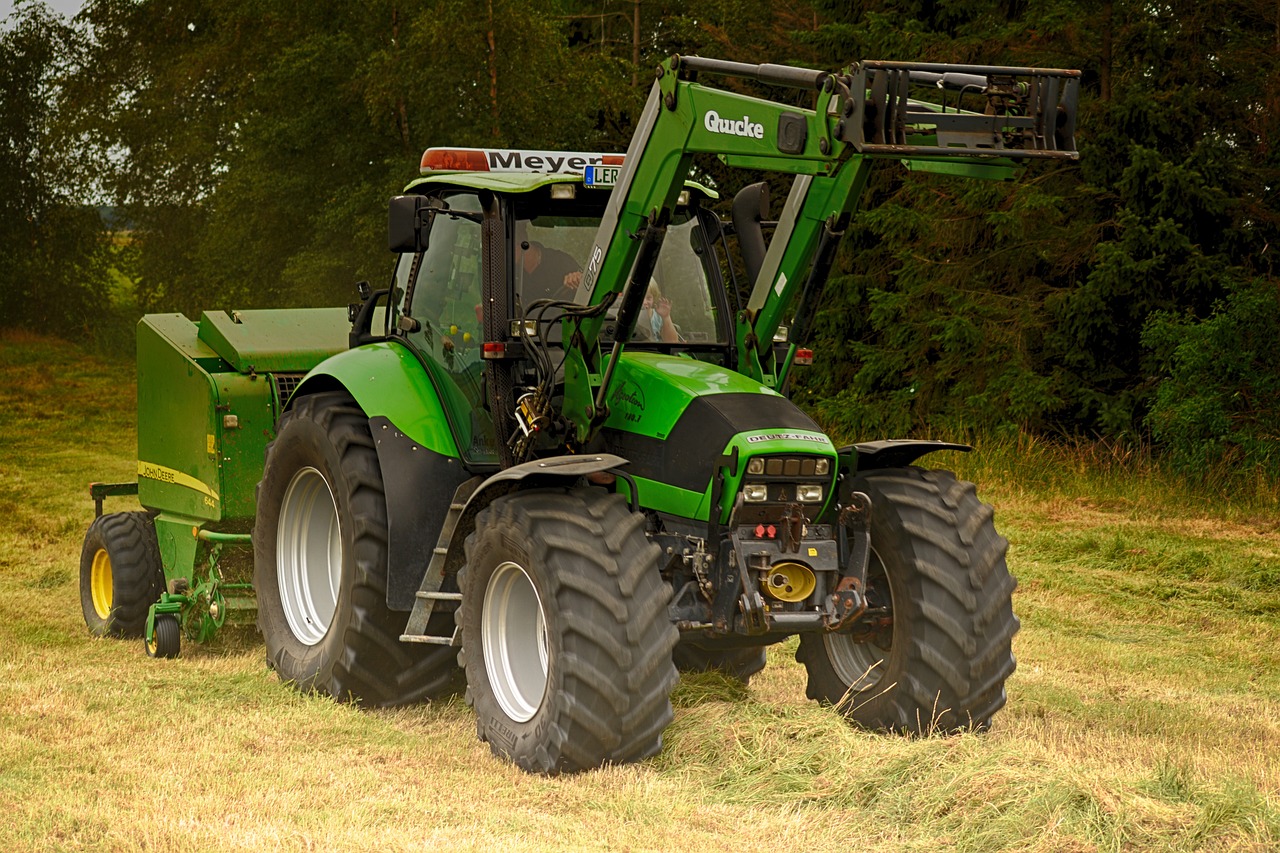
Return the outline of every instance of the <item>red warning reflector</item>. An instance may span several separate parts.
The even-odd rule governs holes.
[[[424,152],[420,165],[420,171],[489,171],[487,152],[481,149],[451,148],[431,148]]]
[[[625,156],[619,153],[574,152],[516,149],[431,148],[424,151],[420,163],[420,171],[425,174],[434,171],[463,171],[568,174],[581,175],[589,165],[621,166]]]
[[[793,360],[795,365],[813,365],[813,351],[810,349],[797,349]]]
[[[488,359],[495,359],[502,358],[505,354],[505,348],[506,346],[504,342],[484,342],[482,349],[482,357]]]

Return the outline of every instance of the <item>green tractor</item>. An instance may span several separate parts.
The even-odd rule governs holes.
[[[82,555],[82,609],[94,633],[142,636],[151,655],[176,656],[182,639],[209,639],[231,612],[255,608],[271,666],[294,687],[377,707],[431,699],[465,687],[482,741],[524,769],[548,774],[638,760],[659,750],[678,670],[718,670],[745,682],[765,665],[765,648],[797,634],[810,696],[869,728],[910,733],[986,727],[1004,703],[1016,622],[1004,541],[970,483],[913,464],[924,454],[965,445],[890,439],[839,447],[785,395],[792,366],[812,359],[803,343],[840,239],[877,161],[974,178],[1014,178],[1027,158],[1073,159],[1077,71],[864,62],[838,73],[676,56],[664,63],[626,155],[494,149],[428,149],[419,178],[389,204],[389,246],[399,256],[392,279],[344,311],[326,309],[147,316],[139,326],[139,482],[92,486],[99,507]],[[778,221],[770,224],[767,185],[741,190],[726,220],[715,213],[716,192],[688,179],[695,155],[709,153],[733,167],[796,175]],[[814,92],[811,109],[703,85],[714,74]],[[134,492],[146,511],[101,515],[103,498]],[[234,576],[228,554],[252,549],[252,578]]]

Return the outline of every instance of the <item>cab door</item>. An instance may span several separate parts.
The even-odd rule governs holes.
[[[433,197],[441,203],[431,223],[425,250],[419,254],[401,254],[396,273],[399,314],[416,322],[401,323],[398,333],[421,360],[439,392],[464,459],[470,464],[491,465],[498,461],[493,422],[486,397],[482,353],[484,337],[482,317],[482,245],[481,202],[473,192],[443,191]]]

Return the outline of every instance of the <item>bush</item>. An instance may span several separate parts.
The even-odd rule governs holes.
[[[1209,318],[1199,321],[1184,315],[1156,313],[1144,330],[1143,341],[1158,357],[1166,377],[1157,385],[1155,400],[1146,421],[1155,439],[1163,445],[1175,467],[1187,474],[1225,465],[1280,473],[1280,376],[1274,357],[1280,350],[1280,281],[1265,277],[1229,283],[1227,297],[1218,303]]]

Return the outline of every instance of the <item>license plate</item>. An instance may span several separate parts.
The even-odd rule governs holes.
[[[589,165],[584,168],[584,186],[591,188],[612,188],[617,184],[621,166]]]

